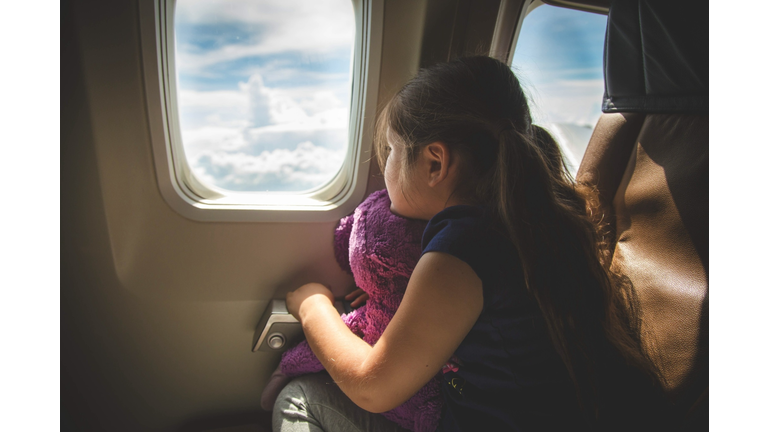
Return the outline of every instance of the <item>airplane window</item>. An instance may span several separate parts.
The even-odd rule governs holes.
[[[177,0],[174,18],[176,83],[179,124],[186,163],[198,182],[225,191],[248,192],[298,192],[320,187],[332,180],[341,168],[348,150],[351,86],[351,65],[355,33],[355,16],[351,0]]]
[[[603,72],[602,68],[603,50],[607,16],[546,5],[541,5],[530,12],[524,20],[517,42],[511,67],[518,75],[528,94],[534,122],[550,131],[561,145],[571,172],[575,174],[583,156],[593,129],[600,115],[603,92]]]

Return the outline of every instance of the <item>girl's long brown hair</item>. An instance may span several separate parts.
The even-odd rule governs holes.
[[[532,123],[527,101],[519,82],[508,66],[489,57],[471,57],[422,69],[385,107],[379,119],[376,137],[377,155],[382,171],[386,162],[387,133],[394,134],[404,149],[404,177],[413,165],[424,146],[434,142],[442,142],[461,157],[461,186],[455,193],[467,201],[484,205],[492,210],[493,224],[517,246],[522,262],[527,290],[537,301],[547,323],[550,338],[571,376],[587,421],[602,430],[648,425],[648,421],[662,410],[660,375],[641,345],[639,311],[631,282],[609,271],[607,246],[601,234],[594,191],[586,186],[577,185],[568,172],[558,145],[548,132]]]

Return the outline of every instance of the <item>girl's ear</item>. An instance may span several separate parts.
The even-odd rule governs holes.
[[[428,185],[433,187],[444,181],[449,175],[449,171],[453,168],[451,151],[446,144],[438,141],[427,145],[424,149],[422,156],[426,165],[427,173]]]

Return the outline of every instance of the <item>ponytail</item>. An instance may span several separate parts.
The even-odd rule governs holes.
[[[497,216],[520,253],[527,287],[538,303],[546,321],[551,340],[562,359],[576,387],[582,407],[593,421],[603,423],[608,412],[614,421],[643,415],[641,408],[646,400],[658,399],[642,388],[658,387],[654,392],[658,393],[660,375],[640,342],[638,309],[636,295],[628,279],[615,274],[609,270],[599,233],[590,206],[596,201],[588,196],[590,189],[577,187],[569,175],[557,143],[547,131],[534,125],[530,134],[522,134],[515,131],[504,132],[499,137],[499,149],[496,179],[499,183],[497,200]],[[616,399],[616,394],[627,394],[633,391],[638,392],[631,401]]]

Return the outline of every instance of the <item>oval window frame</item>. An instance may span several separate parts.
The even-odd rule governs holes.
[[[352,83],[347,153],[338,174],[325,185],[304,192],[233,192],[203,184],[195,177],[186,160],[181,140],[176,93],[176,77],[174,59],[174,34],[173,21],[176,0],[142,0],[140,4],[140,20],[146,101],[157,181],[161,194],[170,207],[183,216],[196,221],[269,222],[325,222],[337,220],[353,211],[365,196],[370,169],[374,124],[376,116],[383,31],[383,2],[379,0],[351,0],[355,16],[356,29],[351,73]]]

